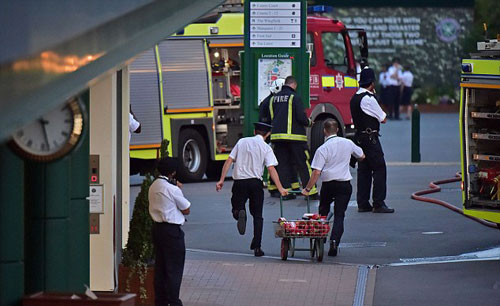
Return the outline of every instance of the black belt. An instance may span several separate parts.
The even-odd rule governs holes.
[[[360,132],[360,133],[364,134],[368,134],[369,135],[373,133],[374,133],[378,134],[378,130],[373,130],[370,128],[366,128],[366,129]]]

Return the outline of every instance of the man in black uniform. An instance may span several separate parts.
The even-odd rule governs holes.
[[[387,119],[385,112],[383,112],[374,94],[375,74],[371,68],[366,67],[362,70],[359,83],[360,87],[356,94],[351,98],[350,105],[351,113],[356,130],[356,141],[367,157],[363,161],[359,162],[357,182],[357,196],[358,212],[393,213],[394,209],[387,207],[385,203],[386,193],[386,179],[387,175],[386,166],[384,155],[379,139],[380,123],[385,123]],[[373,179],[373,207],[369,203],[372,181]]]
[[[288,76],[280,92],[270,98],[268,113],[264,117],[272,118],[272,125],[271,142],[274,147],[274,152],[279,162],[277,169],[280,178],[284,188],[290,189],[294,174],[293,165],[294,164],[299,175],[304,188],[311,177],[311,170],[307,145],[306,127],[312,125],[312,121],[306,115],[303,105],[299,96],[295,91],[298,85],[296,79],[292,76]],[[311,198],[318,198],[318,193],[316,187],[314,187],[309,194]],[[294,195],[289,195],[288,198],[294,198]]]

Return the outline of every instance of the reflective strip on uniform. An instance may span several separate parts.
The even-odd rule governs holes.
[[[306,156],[306,163],[308,170],[310,178],[312,175],[312,171],[309,160],[310,160],[310,156],[308,150],[305,150],[304,152]],[[316,186],[314,184],[309,193],[311,195],[317,194],[318,192]]]
[[[306,135],[288,134],[282,133],[278,133],[280,134],[272,134],[271,136],[271,140],[292,140],[303,141],[307,141],[307,137]]]
[[[322,87],[335,87],[335,77],[333,76],[322,76]]]
[[[292,113],[292,103],[294,96],[295,95],[291,95],[288,102],[288,111],[287,128],[287,134],[291,134],[292,132],[292,118],[293,120]]]
[[[269,108],[271,120],[273,120],[274,115],[273,110],[273,105],[274,97],[275,96],[271,97],[269,105]]]

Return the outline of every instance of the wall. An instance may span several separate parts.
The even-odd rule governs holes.
[[[367,31],[370,56],[369,61],[371,66],[378,72],[384,63],[388,63],[395,57],[399,57],[404,65],[409,64],[415,76],[415,84],[423,88],[440,88],[444,90],[452,90],[458,87],[461,59],[464,54],[462,46],[470,25],[473,19],[473,11],[472,7],[455,8],[433,7],[378,7],[366,8],[361,7],[357,8],[337,8],[329,16],[342,20],[349,28],[363,28]],[[360,53],[355,47],[355,55]],[[351,37],[355,36],[354,32]]]

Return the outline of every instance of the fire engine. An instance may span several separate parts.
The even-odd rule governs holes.
[[[471,58],[462,60],[460,120],[463,204],[464,214],[495,222],[500,227],[500,40],[500,34],[497,39],[478,42],[478,53],[471,54]]]
[[[130,95],[131,107],[142,126],[142,133],[132,135],[130,150],[131,173],[145,172],[159,155],[160,144],[164,138],[169,140],[168,150],[171,155],[182,159],[182,165],[178,172],[179,179],[186,182],[201,180],[204,174],[209,178],[218,178],[223,163],[237,140],[243,136],[244,113],[240,105],[241,60],[239,55],[243,48],[244,15],[240,12],[216,12],[198,20],[139,56],[130,64]],[[310,99],[306,113],[316,122],[308,132],[312,152],[323,143],[322,124],[328,117],[338,121],[342,136],[352,136],[354,131],[349,105],[350,99],[358,88],[357,73],[368,55],[365,31],[355,29],[359,38],[360,54],[356,61],[349,31],[341,21],[322,16],[315,11],[307,17],[307,43],[310,54]]]

